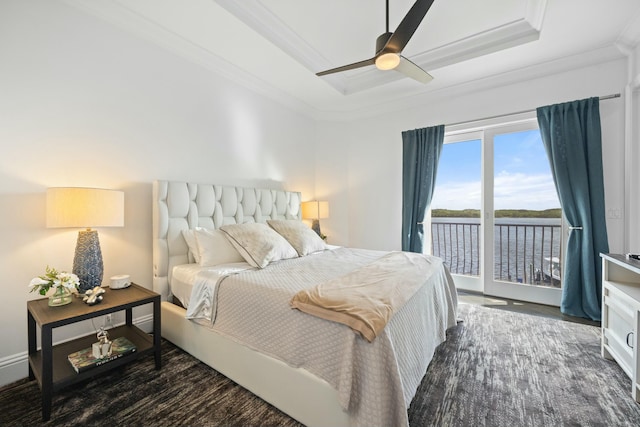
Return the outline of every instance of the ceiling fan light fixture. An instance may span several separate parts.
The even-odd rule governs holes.
[[[315,73],[320,76],[361,68],[374,65],[380,70],[395,70],[406,76],[423,83],[427,83],[434,78],[420,67],[401,55],[405,47],[415,32],[435,0],[416,0],[393,33],[389,32],[389,0],[386,0],[386,32],[377,37],[376,41],[375,56],[365,60]]]
[[[390,70],[395,68],[399,65],[400,61],[400,56],[395,53],[390,52],[382,54],[375,59],[375,63],[376,67],[380,70]]]

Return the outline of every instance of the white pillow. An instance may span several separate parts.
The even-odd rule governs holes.
[[[327,249],[326,243],[311,229],[299,220],[267,220],[268,225],[274,229],[279,234],[285,238],[297,252],[299,256],[305,256],[309,254]]]
[[[186,229],[181,231],[184,239],[187,244],[189,250],[189,254],[195,263],[199,263],[200,257],[196,239],[195,234],[195,230],[191,229]]]
[[[264,268],[271,262],[283,259],[294,258],[298,256],[296,250],[280,235],[266,225],[267,224],[256,223],[247,223],[221,226],[220,230],[226,234],[228,239],[249,264],[255,267]]]
[[[202,266],[213,266],[221,264],[245,261],[242,256],[226,238],[224,233],[218,230],[207,229],[198,227],[195,231],[195,240],[196,238],[199,254],[199,264]]]

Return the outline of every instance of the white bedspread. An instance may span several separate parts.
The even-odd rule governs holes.
[[[199,274],[194,286],[187,316],[205,323],[217,332],[251,348],[281,360],[294,367],[301,367],[325,380],[337,390],[342,407],[348,410],[358,426],[408,426],[407,409],[423,376],[436,348],[445,338],[445,330],[455,324],[457,301],[456,292],[448,270],[439,267],[431,277],[425,277],[425,283],[420,289],[391,320],[373,343],[366,341],[347,326],[315,317],[290,308],[289,302],[295,293],[343,275],[382,256],[384,252],[342,248],[314,255],[274,263],[261,270],[253,269],[226,275]]]
[[[213,267],[202,267],[195,273],[187,268],[182,270],[183,274],[181,278],[185,279],[190,272],[193,286],[190,289],[191,294],[186,304],[182,299],[183,305],[187,308],[186,319],[205,319],[212,323],[215,319],[217,304],[217,296],[218,284],[227,277],[231,275],[255,268],[244,262],[240,263],[235,263],[225,264]]]

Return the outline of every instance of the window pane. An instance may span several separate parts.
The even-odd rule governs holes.
[[[562,241],[562,215],[549,164],[538,129],[527,131],[495,135],[494,140],[494,251],[495,258],[494,279],[502,281],[560,287],[560,265]]]
[[[480,229],[481,186],[481,139],[444,144],[438,167],[435,190],[431,205],[431,226],[432,254],[443,259],[452,273],[473,276],[479,276],[481,262]]]

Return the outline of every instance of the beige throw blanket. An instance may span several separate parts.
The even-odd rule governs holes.
[[[440,265],[436,261],[421,254],[405,252],[392,252],[341,277],[320,284],[313,288],[301,291],[294,295],[290,303],[293,308],[318,317],[347,325],[359,333],[371,343],[382,330],[390,319],[415,293],[431,275],[433,269]]]

